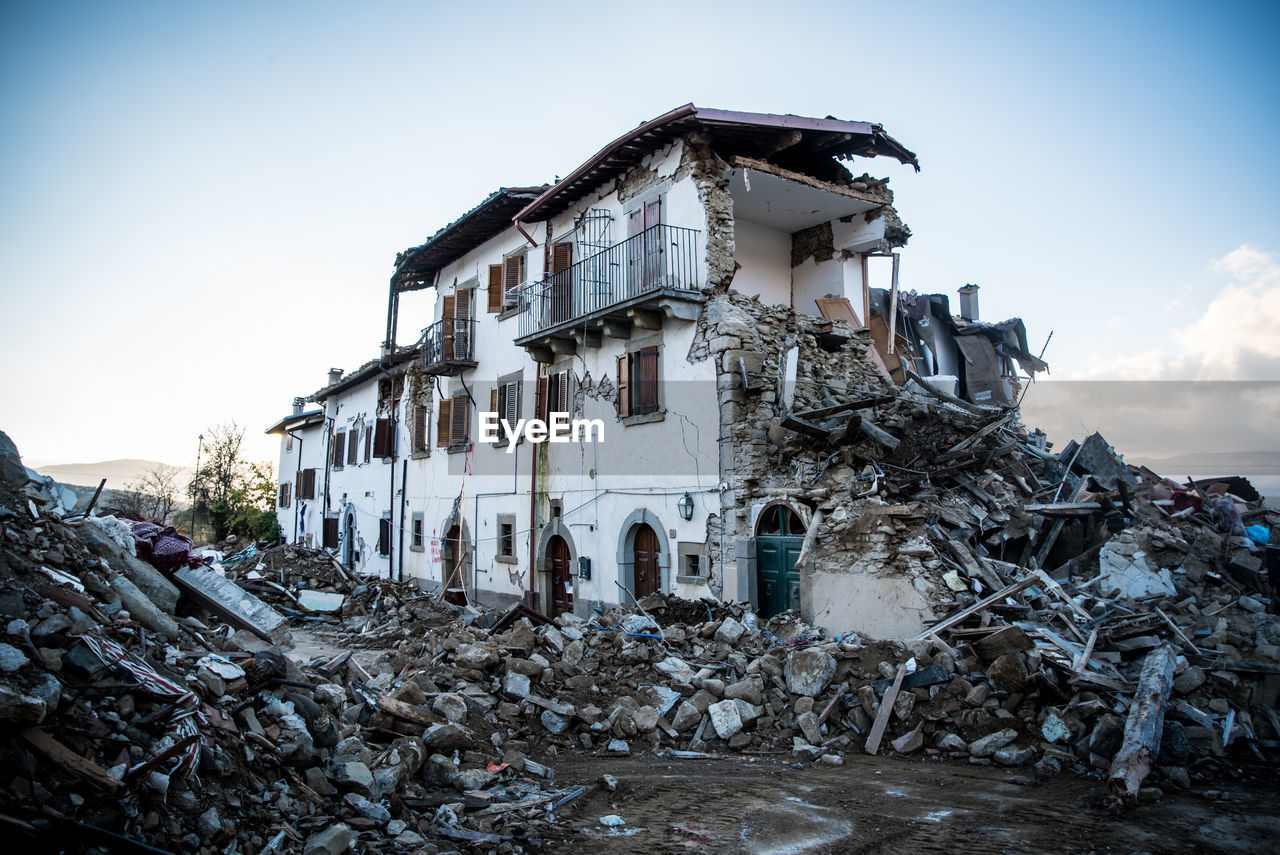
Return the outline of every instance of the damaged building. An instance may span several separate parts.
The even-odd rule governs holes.
[[[976,421],[1017,403],[1021,372],[1042,371],[1019,320],[987,325],[977,317],[977,286],[960,288],[958,316],[946,296],[899,289],[900,253],[910,236],[887,182],[862,170],[881,157],[919,168],[916,156],[874,123],[709,110],[687,104],[627,132],[553,185],[502,188],[423,243],[398,254],[390,284],[385,342],[381,355],[348,375],[339,370],[268,431],[281,435],[279,519],[288,540],[329,548],[352,571],[416,582],[458,604],[525,602],[547,615],[595,611],[657,592],[748,603],[764,617],[792,608],[832,631],[906,638],[932,618],[943,571],[939,560],[899,551],[901,534],[930,515],[900,451],[934,420]],[[598,429],[574,443],[485,435],[489,412],[513,424],[558,413]],[[434,320],[411,345],[399,331],[426,321],[400,316],[400,295],[425,288],[435,290]],[[873,287],[873,265],[891,270],[884,287]]]

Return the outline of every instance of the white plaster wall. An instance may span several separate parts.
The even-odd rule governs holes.
[[[815,301],[820,298],[845,296],[844,266],[838,255],[834,258],[818,263],[810,256],[799,266],[792,269],[793,283],[794,309],[803,314],[817,316],[821,314]],[[855,313],[860,313],[860,309],[855,309]]]
[[[348,504],[355,509],[355,546],[360,555],[354,566],[356,571],[364,574],[387,576],[389,567],[387,557],[379,555],[377,551],[380,518],[391,506],[391,464],[380,458],[372,458],[368,464],[364,462],[364,437],[361,431],[356,465],[346,463],[354,427],[359,423],[370,426],[376,424],[378,381],[376,377],[329,398],[327,409],[332,419],[332,430],[346,430],[347,438],[342,467],[330,467],[329,513],[343,520]],[[345,547],[345,531],[340,521],[340,544],[337,555],[341,558]],[[323,468],[317,474],[317,491],[323,491]]]
[[[791,305],[792,270],[790,265],[791,255],[791,236],[786,232],[745,220],[735,219],[735,259],[742,266],[734,276],[732,287],[747,296],[759,296],[762,302],[771,305]]]

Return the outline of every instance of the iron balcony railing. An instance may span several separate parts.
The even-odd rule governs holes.
[[[518,334],[522,338],[625,302],[646,293],[669,289],[697,292],[701,287],[698,271],[698,230],[667,225],[656,225],[624,241],[519,289],[520,316]]]
[[[422,359],[424,368],[452,362],[473,362],[475,358],[475,319],[444,318],[424,330],[422,340]]]

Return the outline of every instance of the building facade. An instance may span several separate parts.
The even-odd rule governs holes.
[[[282,435],[280,523],[288,538],[325,547],[358,572],[414,581],[452,600],[497,605],[522,600],[548,614],[589,611],[658,591],[748,601],[765,613],[805,605],[804,583],[794,566],[817,505],[777,477],[779,461],[743,450],[768,441],[769,428],[801,399],[824,400],[802,389],[820,364],[851,393],[903,383],[909,369],[952,393],[1008,396],[1013,357],[1026,355],[1020,326],[963,337],[943,298],[907,304],[897,292],[898,251],[911,235],[895,211],[887,180],[855,175],[844,163],[886,156],[917,167],[916,157],[875,124],[701,109],[688,104],[622,135],[553,186],[502,188],[422,244],[398,254],[389,292],[386,338],[381,356],[348,375],[333,370],[327,383],[270,430]],[[556,442],[492,432],[492,412],[512,426],[557,415],[593,426],[591,434]],[[995,385],[980,390],[959,359],[961,338],[992,353]],[[399,316],[403,292],[434,289],[434,318],[412,343],[400,343],[429,319]],[[892,265],[892,291],[870,287],[872,264]],[[908,333],[916,359],[894,356],[893,340]]]

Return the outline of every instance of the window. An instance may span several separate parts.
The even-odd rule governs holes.
[[[331,517],[323,519],[323,539],[322,544],[323,548],[337,549],[339,545],[339,520],[335,517]]]
[[[285,433],[285,452],[292,452],[293,448],[293,435],[290,433]]]
[[[290,507],[291,491],[292,486],[289,482],[279,483],[279,495],[278,504],[280,508],[286,508]]]
[[[345,445],[346,435],[345,430],[335,432],[333,435],[331,447],[331,465],[335,470],[343,467],[345,456]]]
[[[473,359],[472,324],[471,319],[475,280],[471,280],[467,286],[459,287],[454,294],[443,298],[441,318],[444,322],[442,342],[442,357],[446,360],[469,361]]]
[[[386,460],[391,458],[394,452],[394,438],[390,418],[378,418],[376,424],[373,443],[373,456]]]
[[[347,464],[353,466],[357,464],[359,459],[358,455],[358,451],[360,428],[356,425],[349,433],[349,445],[347,451]]]
[[[316,469],[313,468],[299,471],[297,475],[296,488],[295,494],[298,500],[313,500],[315,495]]]
[[[412,407],[412,429],[411,446],[413,453],[420,454],[429,453],[429,415],[430,409],[427,404],[419,404]]]
[[[496,560],[505,563],[516,563],[515,544],[516,518],[514,514],[498,514],[497,519],[497,549]]]
[[[573,377],[570,371],[562,371],[538,378],[538,418],[548,422],[550,412],[570,412],[570,405],[573,397],[572,392]]]
[[[379,556],[388,556],[390,553],[390,547],[392,531],[391,521],[389,517],[385,515],[379,519],[379,531],[377,549]]]
[[[411,537],[410,550],[420,552],[424,551],[424,514],[421,512],[416,512],[412,515],[411,530]]]
[[[373,439],[373,426],[366,426],[364,429],[364,464],[371,462]]]
[[[679,561],[677,568],[677,582],[685,584],[706,584],[706,579],[709,574],[706,568],[707,562],[705,544],[698,542],[678,542],[677,547]]]
[[[623,418],[659,412],[659,350],[657,346],[649,346],[617,358],[618,417]]]
[[[470,401],[467,395],[463,394],[441,400],[437,418],[437,446],[455,450],[463,450],[468,440],[471,417],[470,408]]]
[[[498,420],[504,420],[514,428],[520,417],[521,381],[521,373],[517,372],[500,378],[497,385],[490,390],[489,411],[496,413]],[[505,430],[499,424],[497,447],[503,447],[509,441]],[[523,441],[523,435],[517,436],[517,442]]]
[[[488,312],[497,313],[517,306],[519,298],[518,289],[527,279],[527,251],[523,251],[505,257],[502,264],[488,265]]]

